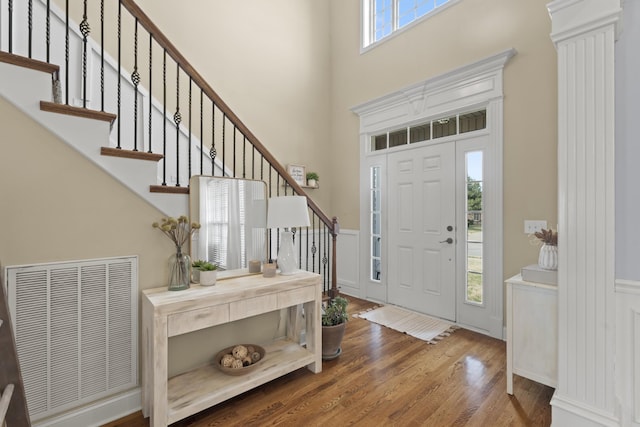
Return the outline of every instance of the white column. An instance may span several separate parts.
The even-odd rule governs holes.
[[[558,272],[558,385],[552,401],[552,420],[554,426],[619,426],[614,390],[615,369],[614,173],[614,46],[621,9],[620,0],[556,0],[548,5],[552,21],[552,37],[558,51],[558,172],[559,244],[560,260]]]

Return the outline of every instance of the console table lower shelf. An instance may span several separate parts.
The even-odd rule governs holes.
[[[208,408],[293,371],[306,366],[315,362],[316,356],[304,348],[287,340],[279,340],[264,346],[266,355],[258,369],[245,375],[237,376],[230,376],[220,371],[215,365],[209,364],[168,379],[168,423],[172,423],[190,415]]]

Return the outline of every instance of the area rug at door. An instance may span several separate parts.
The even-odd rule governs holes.
[[[448,336],[458,328],[454,324],[403,308],[391,305],[384,305],[375,307],[369,310],[354,315],[354,317],[362,318],[381,325],[412,336],[425,341],[431,344],[435,344],[440,340]]]

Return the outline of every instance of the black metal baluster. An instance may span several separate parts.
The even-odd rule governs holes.
[[[29,0],[28,3],[28,57],[32,59],[32,52],[33,30],[33,0]]]
[[[222,139],[222,177],[226,176],[226,161],[225,157],[226,149],[226,122],[227,120],[226,113],[223,114]]]
[[[226,163],[225,159],[226,133],[226,114],[227,113],[223,114],[222,133],[222,177],[226,176]]]
[[[176,67],[176,111],[174,115],[174,121],[176,128],[176,182],[175,186],[180,188],[180,178],[179,174],[180,168],[179,160],[180,156],[179,151],[179,141],[180,131],[179,126],[182,119],[180,111],[180,101],[179,97],[180,89],[180,66],[177,62]]]
[[[312,247],[311,245],[312,261],[311,265],[312,267],[312,272],[315,272],[315,257],[317,250],[315,238],[315,215],[316,214],[312,215],[312,226],[311,230],[312,234]]]
[[[101,48],[100,59],[101,63],[100,72],[100,80],[101,102],[101,111],[104,111],[104,0],[101,0],[100,5],[100,28]]]
[[[47,0],[46,5],[46,36],[45,34],[46,40],[46,62],[50,62],[50,0]]]
[[[87,18],[87,0],[84,0],[83,5],[83,19],[80,24],[79,29],[83,37],[82,66],[83,107],[86,108],[87,92],[87,39],[90,32],[90,27]]]
[[[255,179],[255,156],[256,150],[255,146],[252,145],[252,176],[251,174],[252,179]]]
[[[152,55],[153,35],[149,32],[149,84],[148,93],[149,91],[148,100],[148,152],[151,153],[153,152],[152,143],[152,110],[153,112],[152,102],[153,98],[152,85],[153,78],[152,77]]]
[[[305,245],[306,251],[305,255],[306,261],[305,270],[309,271],[309,227],[306,227],[306,247]]]
[[[261,153],[260,171],[260,179],[263,180],[264,178],[264,155],[262,154]]]
[[[66,105],[69,105],[69,0],[65,0],[65,29],[66,33],[65,34],[65,101]]]
[[[138,113],[138,86],[141,80],[140,75],[138,71],[138,18],[135,19],[134,40],[134,70],[131,76],[131,80],[134,86],[134,136],[133,134],[134,144],[133,151],[138,151],[137,144],[137,135]]]
[[[204,138],[203,129],[203,91],[201,88],[200,93],[200,148],[199,152],[200,166],[200,175],[204,175],[203,168],[203,163],[204,159],[203,152],[203,142]]]
[[[322,258],[323,268],[323,273],[325,285],[324,290],[328,291],[329,286],[328,263],[329,258],[328,254],[329,242],[329,237],[328,228],[325,223],[324,228],[325,242],[323,260]]]
[[[166,50],[163,50],[163,114],[162,118],[163,126],[163,135],[162,139],[163,149],[163,180],[162,185],[165,186],[167,185],[166,180],[166,154],[167,156],[166,147],[166,86]]]
[[[190,179],[191,175],[192,149],[191,145],[192,135],[192,79],[190,76],[189,81],[189,85],[188,108],[188,112],[189,116],[188,127],[189,131],[188,132],[188,179]]]
[[[8,49],[9,53],[13,53],[13,0],[9,0],[8,5],[8,45],[9,43]]]
[[[210,153],[212,172],[212,176],[215,176],[215,159],[217,155],[217,151],[215,147],[215,102],[212,101],[212,142],[209,155]]]
[[[117,82],[117,148],[120,149],[121,147],[121,80],[121,2],[118,0],[117,30],[117,63],[118,67]]]
[[[236,151],[236,143],[237,129],[234,124],[233,133],[233,161],[232,165],[233,169],[233,177],[236,177]]]
[[[243,178],[246,178],[246,136],[243,136],[243,172],[242,174]]]

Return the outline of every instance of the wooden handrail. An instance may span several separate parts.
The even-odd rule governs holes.
[[[299,185],[286,171],[286,170],[227,105],[196,70],[133,0],[120,0],[121,4],[137,19],[139,24],[149,32],[156,41],[190,78],[216,105],[221,111],[247,139],[297,194],[307,196],[306,192]],[[337,234],[332,220],[328,218],[312,199],[307,197],[308,204],[314,213],[319,217],[335,238]]]

